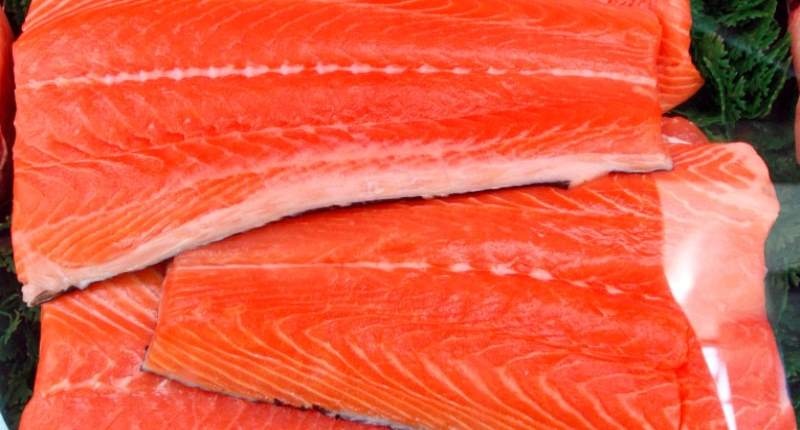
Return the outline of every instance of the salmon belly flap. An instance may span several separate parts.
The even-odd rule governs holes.
[[[726,418],[699,339],[674,296],[664,270],[664,218],[657,176],[614,175],[571,189],[529,187],[439,199],[390,203],[318,212],[282,221],[176,257],[169,271],[155,335],[147,353],[144,369],[191,385],[261,401],[278,401],[301,407],[319,407],[344,416],[367,417],[374,422],[417,428],[726,428]],[[713,154],[727,154],[729,146],[698,144]],[[716,164],[710,169],[725,172],[726,164]]]
[[[152,4],[134,0],[106,2],[34,2],[25,30],[15,47],[18,103],[13,242],[18,271],[28,303],[41,302],[65,290],[145,267],[190,249],[292,214],[327,206],[411,196],[434,196],[545,182],[580,183],[612,171],[649,171],[670,168],[671,162],[661,139],[657,65],[662,30],[656,14],[641,8],[617,7],[576,0],[500,0],[384,2],[211,1]]]
[[[19,427],[23,430],[56,429],[161,429],[179,430],[191,428],[289,430],[369,430],[369,426],[333,419],[314,411],[303,411],[271,405],[253,403],[184,386],[141,371],[143,355],[154,329],[163,273],[158,269],[147,269],[93,285],[89,291],[70,293],[42,306],[41,354],[33,397],[26,407]]]

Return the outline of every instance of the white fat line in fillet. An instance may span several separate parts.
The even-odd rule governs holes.
[[[431,267],[428,263],[422,262],[381,262],[362,261],[358,262],[324,263],[326,262],[312,263],[241,263],[218,265],[197,265],[185,266],[190,270],[201,270],[258,269],[276,270],[302,268],[328,267],[373,269],[385,271],[402,270],[426,270]]]
[[[403,262],[383,262],[361,261],[355,262],[327,263],[323,262],[317,263],[239,263],[219,265],[192,265],[182,267],[187,270],[217,270],[254,269],[281,270],[303,268],[328,267],[343,268],[372,269],[385,271],[404,270],[415,270],[424,271],[434,267],[428,263],[411,261]],[[494,264],[489,267],[488,271],[498,276],[519,275],[525,275],[541,281],[551,281],[555,279],[551,273],[544,269],[536,268],[527,273],[520,272],[514,269],[508,264]],[[455,263],[443,269],[456,273],[462,273],[482,270],[475,268],[468,263]]]
[[[63,87],[75,85],[87,85],[98,84],[111,86],[129,82],[137,82],[142,83],[155,80],[168,80],[179,81],[192,78],[203,78],[214,79],[230,77],[253,78],[270,74],[288,76],[303,73],[315,73],[319,75],[334,73],[348,73],[352,74],[379,73],[394,75],[413,73],[424,75],[435,74],[450,74],[454,75],[485,74],[491,76],[502,76],[507,75],[568,77],[617,81],[656,88],[656,78],[649,76],[610,71],[602,71],[587,69],[546,68],[536,69],[510,69],[491,67],[479,70],[460,66],[449,68],[442,68],[424,64],[417,66],[388,65],[380,66],[358,63],[346,65],[319,63],[311,67],[301,64],[284,63],[279,66],[273,67],[265,65],[249,65],[245,67],[230,65],[201,68],[197,67],[132,71],[109,74],[96,74],[92,73],[75,77],[61,77],[45,80],[33,80],[21,85],[21,88],[34,90],[49,86]]]
[[[101,373],[115,369],[107,369],[102,372],[99,372],[88,379],[78,382],[73,382],[68,379],[63,379],[53,385],[45,391],[45,395],[48,396],[82,389],[86,389],[95,391],[102,390],[107,390],[119,393],[128,393],[130,384],[134,381],[134,376],[128,376],[111,378],[106,381],[101,381]]]
[[[411,270],[424,271],[435,267],[425,262],[363,262],[321,263],[241,263],[218,265],[197,265],[183,266],[182,270],[227,270],[250,269],[285,270],[304,268],[318,268],[323,267],[328,268],[371,269],[389,272],[397,270]],[[443,268],[451,273],[482,272],[488,272],[498,276],[506,276],[517,275],[526,276],[540,282],[549,282],[557,279],[549,271],[539,268],[535,268],[526,273],[516,270],[509,264],[498,263],[490,265],[486,270],[475,268],[468,263],[456,263]],[[607,294],[614,295],[628,294],[623,290],[607,284],[595,283],[604,289]],[[588,288],[589,284],[581,281],[569,282],[583,288]],[[645,300],[659,300],[659,297],[644,295]]]

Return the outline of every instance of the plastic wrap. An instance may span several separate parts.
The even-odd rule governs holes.
[[[748,144],[726,144],[731,150],[730,156],[739,159],[730,170],[700,172],[695,176],[684,176],[674,180],[666,176],[658,184],[664,220],[665,247],[664,251],[665,271],[675,299],[682,307],[701,343],[705,360],[715,380],[718,395],[729,428],[791,428],[794,424],[794,416],[786,385],[781,360],[767,315],[764,285],[766,270],[764,249],[768,235],[779,214],[779,203],[766,167]],[[706,138],[677,121],[673,125],[686,141],[701,141]],[[694,155],[688,150],[674,157],[677,163]]]

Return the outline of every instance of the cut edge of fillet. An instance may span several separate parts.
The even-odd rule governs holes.
[[[185,379],[179,377],[172,373],[155,369],[148,366],[147,351],[141,367],[141,371],[155,375],[191,388],[214,394],[219,394],[241,400],[257,404],[278,406],[305,411],[315,411],[332,418],[356,423],[386,427],[396,430],[414,430],[414,428],[389,420],[377,417],[361,415],[343,411],[333,411],[322,407],[318,405],[310,404],[299,406],[286,403],[277,398],[271,399],[261,399],[244,396],[240,394],[223,390],[213,390]]]

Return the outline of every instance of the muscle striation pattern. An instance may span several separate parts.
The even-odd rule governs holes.
[[[257,404],[188,387],[142,372],[140,368],[145,349],[153,333],[163,277],[162,269],[154,268],[120,276],[92,287],[89,291],[69,294],[43,306],[41,353],[33,398],[26,407],[21,424],[21,430],[50,429],[144,429],[165,430],[188,429],[339,430],[370,430],[370,426],[329,418],[316,411],[304,411],[264,404]]]
[[[28,303],[41,302],[64,291],[157,263],[179,253],[299,212],[323,207],[411,196],[435,196],[543,182],[580,183],[612,171],[650,171],[672,166],[661,138],[657,64],[662,29],[655,13],[639,7],[616,7],[577,0],[357,1],[222,1],[163,3],[139,1],[42,1],[34,2],[24,33],[15,46],[19,112],[15,175],[13,242],[18,271]]]

